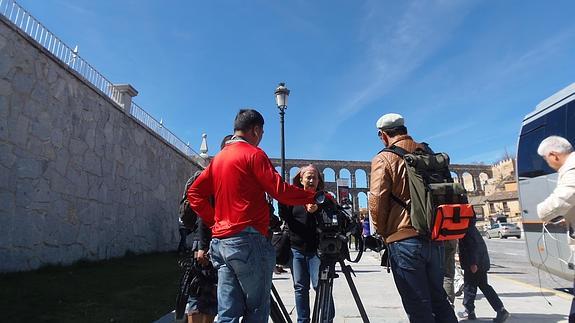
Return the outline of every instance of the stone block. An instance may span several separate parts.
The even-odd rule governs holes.
[[[54,169],[61,175],[65,175],[67,171],[68,165],[70,158],[70,156],[67,150],[63,149],[59,149],[55,154],[55,159],[50,162],[54,164],[53,165]]]
[[[84,155],[84,153],[88,150],[88,146],[84,141],[74,138],[70,138],[70,143],[69,150],[72,155],[76,157],[80,157]]]
[[[17,93],[29,95],[32,90],[35,84],[35,80],[32,74],[25,73],[17,69],[15,74],[12,79],[12,86],[13,90]]]
[[[0,165],[0,188],[10,191],[15,192],[16,182],[16,175],[14,171],[10,168]]]
[[[76,190],[81,189],[82,186],[87,188],[87,175],[80,164],[73,163],[69,163],[66,174],[66,178],[74,185]]]
[[[0,119],[7,119],[10,113],[9,98],[8,96],[0,96]]]
[[[67,84],[65,80],[60,78],[51,87],[51,92],[54,98],[55,98],[61,102],[64,102],[67,96]]]
[[[45,81],[49,84],[51,84],[57,81],[58,79],[58,74],[57,69],[58,69],[57,65],[53,64],[49,64],[48,66],[49,66],[47,70],[47,75]]]
[[[0,117],[0,139],[3,141],[8,141],[9,137],[8,126],[8,119],[1,119]]]
[[[50,98],[49,90],[46,84],[44,84],[40,82],[36,84],[33,89],[30,97],[38,102],[50,102],[49,98]]]
[[[13,145],[9,143],[5,142],[0,142],[0,165],[2,165],[7,168],[11,168],[14,164],[17,158],[13,153]]]
[[[42,212],[31,210],[24,207],[19,207],[17,204],[16,213],[12,220],[11,230],[9,232],[12,245],[16,247],[31,249],[42,242],[44,232],[49,226],[46,225]]]
[[[1,34],[0,35],[0,50],[3,50],[8,43],[8,41],[7,37]]]
[[[44,122],[38,121],[32,121],[30,124],[30,134],[34,136],[37,140],[45,141],[50,140],[52,132],[52,130],[51,125]]]
[[[28,118],[20,114],[14,122],[8,124],[8,134],[9,140],[13,143],[22,147],[24,147],[29,137],[29,124],[30,122]]]
[[[50,202],[52,199],[50,188],[50,184],[48,180],[41,178],[40,178],[33,182],[34,187],[33,194],[31,197],[33,202],[44,203]]]
[[[105,138],[107,143],[112,144],[114,143],[114,128],[112,122],[107,122],[103,129]]]
[[[0,79],[0,96],[8,96],[12,94],[13,92],[11,82],[7,81],[9,80]]]
[[[114,171],[114,163],[108,159],[107,158],[103,158],[102,161],[102,175],[105,177],[111,177]]]
[[[51,131],[50,140],[53,145],[58,148],[62,148],[63,146],[63,133],[61,129],[56,128],[52,128]]]
[[[21,158],[17,160],[17,165],[16,170],[18,178],[23,179],[36,179],[43,175],[46,170],[48,166],[48,161],[44,160],[29,158]]]
[[[93,151],[88,150],[85,154],[84,157],[83,166],[85,171],[94,175],[101,176],[102,174],[102,165],[101,158],[96,155]]]
[[[85,138],[85,141],[88,146],[89,149],[94,149],[95,143],[95,139],[96,131],[92,123],[89,129],[87,129],[87,130]]]
[[[34,189],[33,180],[29,179],[18,179],[16,186],[16,204],[17,208],[24,209],[32,202],[32,198],[34,194]]]
[[[54,172],[50,177],[50,189],[55,192],[62,193],[68,195],[74,195],[75,193],[75,189],[76,189],[74,185],[67,177],[56,172]]]
[[[35,61],[34,63],[35,77],[39,80],[44,80],[47,74],[47,69],[48,69],[46,60],[42,55],[42,57]]]
[[[22,96],[14,96],[11,103],[14,111],[22,111],[23,114],[30,118],[36,118],[44,110],[46,109],[43,107],[49,103],[46,102],[41,103],[35,100],[31,99],[24,100]]]
[[[5,226],[9,223],[10,216],[13,216],[13,213],[16,207],[16,198],[14,192],[4,189],[0,188],[0,228],[9,228],[9,226]]]
[[[0,78],[9,79],[10,79],[11,76],[9,74],[13,68],[13,62],[6,53],[4,53],[0,52]]]

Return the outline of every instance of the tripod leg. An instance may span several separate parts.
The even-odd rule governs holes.
[[[291,319],[287,310],[285,306],[280,297],[280,295],[277,290],[273,283],[272,284],[272,300],[281,312],[282,313],[284,318],[284,322],[291,323],[292,323]]]
[[[368,318],[364,307],[362,303],[359,295],[351,276],[351,268],[349,265],[345,265],[343,261],[339,261],[340,265],[343,272],[346,278],[348,284],[352,293],[354,299],[364,323],[369,323],[369,319]]]
[[[270,304],[270,319],[271,317],[272,322],[277,323],[286,323],[286,322],[280,309],[277,302],[276,302],[272,296],[269,297],[271,297]]]
[[[311,322],[314,323],[325,322],[329,317],[329,306],[330,302],[329,302],[331,294],[331,290],[329,287],[330,282],[327,280],[319,280],[318,287],[316,293],[314,304],[313,313]]]
[[[335,270],[335,263],[332,263],[328,265],[320,264],[319,280],[315,299],[312,319],[311,323],[319,323],[330,322],[334,315],[332,305],[333,278],[336,277]]]
[[[331,312],[334,310],[331,305],[332,305],[333,279],[331,277],[326,285],[325,292],[323,295],[322,303],[321,309],[322,309],[320,322],[323,323],[330,323],[335,314]]]

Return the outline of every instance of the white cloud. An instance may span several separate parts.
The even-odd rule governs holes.
[[[456,126],[450,126],[446,128],[444,128],[444,130],[434,134],[423,139],[424,142],[431,142],[436,139],[441,138],[454,136],[463,133],[468,130],[471,129],[476,126],[476,123],[472,122],[468,122],[468,123],[461,124]]]
[[[383,97],[397,86],[410,77],[414,71],[427,61],[450,37],[468,11],[472,2],[439,1],[435,2],[422,1],[400,2],[390,2],[370,1],[364,7],[365,12],[362,25],[359,29],[358,37],[365,46],[364,53],[361,59],[353,65],[348,74],[343,77],[340,87],[346,91],[338,101],[342,103],[336,108],[335,113],[337,124],[332,124],[326,135],[326,140],[336,134],[338,127],[349,118],[358,113],[371,103]]]

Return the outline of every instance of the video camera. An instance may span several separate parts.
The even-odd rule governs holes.
[[[351,209],[351,203],[342,203],[342,206],[338,205],[332,198],[326,196],[324,192],[318,192],[316,199],[317,204],[321,206],[320,211],[317,216],[317,230],[319,238],[318,254],[321,256],[337,256],[350,260],[349,251],[347,247],[347,243],[352,235],[361,240],[361,227],[357,215],[354,215]]]

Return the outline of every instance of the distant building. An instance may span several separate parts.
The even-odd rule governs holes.
[[[515,159],[506,159],[493,165],[492,170],[493,174],[493,178],[488,180],[484,183],[484,188],[485,194],[484,198],[477,202],[478,206],[482,201],[483,205],[482,210],[485,221],[503,216],[509,218],[510,222],[520,222],[521,210],[518,199],[517,184],[515,178]]]

